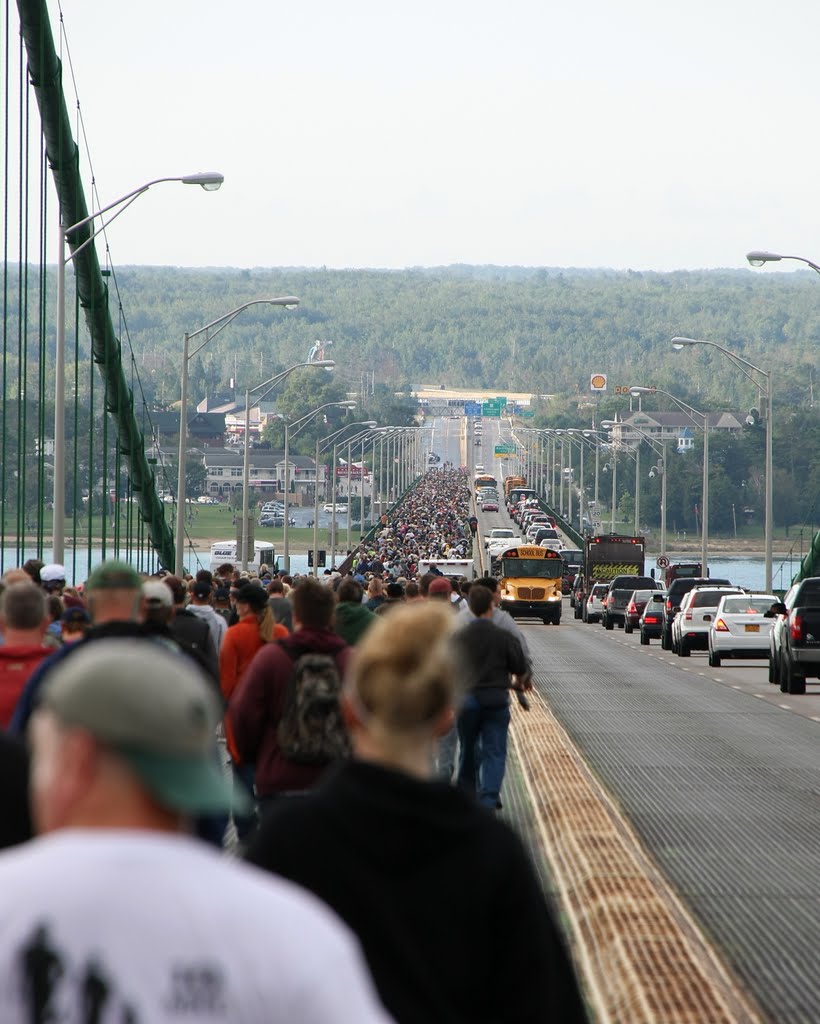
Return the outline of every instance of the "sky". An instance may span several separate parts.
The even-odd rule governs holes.
[[[748,249],[766,249],[820,258],[816,57],[820,6],[803,0],[696,0],[674,5],[648,0],[595,0],[557,5],[546,0],[416,0],[401,5],[378,0],[248,0],[235,6],[210,0],[142,0],[137,4],[100,4],[98,0],[48,0],[57,39],[60,10],[64,20],[63,58],[75,80],[90,157],[82,157],[87,182],[93,166],[99,206],[154,178],[214,169],[226,176],[216,194],[173,183],[158,185],[129,208],[108,232],[116,265],[391,268],[459,263],[663,270],[745,266]]]

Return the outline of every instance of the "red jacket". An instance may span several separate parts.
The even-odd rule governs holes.
[[[55,649],[37,644],[17,644],[19,645],[0,646],[0,729],[8,729],[14,709],[28,679],[43,659],[53,654]]]
[[[243,762],[256,763],[255,785],[258,795],[262,797],[307,789],[313,786],[325,769],[326,765],[300,764],[286,759],[278,747],[277,730],[283,713],[287,688],[294,662],[304,653],[327,654],[334,658],[339,672],[343,677],[352,649],[332,630],[303,628],[274,644],[265,645],[256,654],[231,698],[229,712],[234,741]]]
[[[245,671],[252,661],[256,653],[265,644],[259,633],[258,618],[252,613],[247,615],[228,628],[220,648],[219,663],[221,689],[226,702],[229,701]],[[234,738],[230,719],[226,717],[225,726],[227,747],[235,764],[239,763],[240,759]],[[274,628],[274,640],[279,640],[289,635],[286,628],[277,623]]]

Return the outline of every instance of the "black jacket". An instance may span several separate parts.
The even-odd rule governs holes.
[[[468,689],[481,704],[492,707],[505,705],[509,700],[510,674],[523,675],[528,671],[528,665],[520,643],[515,635],[497,626],[490,619],[474,618],[455,633],[455,640]]]
[[[525,850],[515,834],[460,791],[443,783],[421,780],[365,762],[353,761],[334,768],[314,792],[272,806],[248,852],[248,860],[305,886],[330,905],[358,935],[382,1001],[400,1024],[571,1024],[587,1020],[563,942]]]
[[[12,737],[0,731],[0,807],[3,811],[0,815],[0,849],[24,842],[32,837],[32,828],[29,811],[28,790],[28,759],[24,745]]]

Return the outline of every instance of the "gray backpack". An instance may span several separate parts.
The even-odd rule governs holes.
[[[280,749],[285,757],[297,763],[312,764],[328,763],[350,755],[349,739],[342,717],[340,705],[341,680],[334,660],[325,654],[304,654],[295,661],[288,684],[283,715],[278,728],[278,738]]]

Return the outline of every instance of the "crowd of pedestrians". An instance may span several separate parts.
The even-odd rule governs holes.
[[[296,578],[262,568],[259,578],[241,578],[230,565],[186,580],[169,575],[144,578],[122,562],[104,562],[79,590],[53,578],[62,568],[37,566],[6,573],[0,587],[0,818],[0,962],[0,1017],[11,1022],[57,1020],[224,1020],[308,1022],[471,1022],[584,1021],[586,1016],[565,944],[522,842],[500,816],[511,690],[531,687],[530,657],[518,628],[500,608],[492,578],[459,585],[435,572],[412,579],[418,560],[465,556],[469,549],[469,492],[462,472],[429,472],[346,577]],[[31,816],[23,794],[30,756]]]
[[[360,553],[354,561],[354,572],[364,575],[370,572],[394,578],[416,576],[420,561],[434,561],[438,559],[462,559],[468,557],[471,550],[470,509],[470,491],[466,472],[459,469],[429,470],[421,479],[418,485],[393,511],[390,517],[384,516],[372,544]]]

